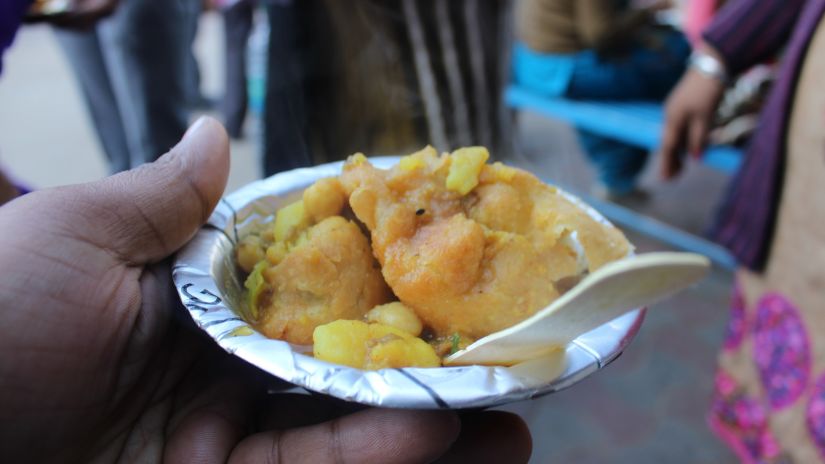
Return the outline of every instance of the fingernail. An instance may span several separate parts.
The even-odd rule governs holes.
[[[193,138],[205,125],[207,117],[201,116],[188,128],[181,139],[175,147],[184,147],[191,143]],[[190,150],[176,150],[173,148],[161,156],[156,161],[156,163],[165,163],[172,159],[173,156],[185,156],[192,151]]]
[[[187,139],[193,134],[200,130],[204,125],[207,119],[207,116],[201,116],[188,128],[183,137],[183,139]]]

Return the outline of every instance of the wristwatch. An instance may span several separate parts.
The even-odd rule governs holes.
[[[730,77],[723,62],[712,55],[699,51],[694,51],[689,58],[689,67],[705,75],[716,79],[725,84],[730,83]]]

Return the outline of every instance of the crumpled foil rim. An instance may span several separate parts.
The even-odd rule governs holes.
[[[343,161],[281,173],[249,184],[222,199],[206,224],[176,256],[172,271],[173,281],[182,302],[197,325],[208,334],[225,350],[277,377],[309,391],[328,395],[348,401],[382,407],[426,409],[455,409],[488,407],[536,397],[564,389],[592,374],[617,358],[637,333],[644,319],[645,309],[637,309],[577,338],[565,348],[564,365],[556,370],[537,361],[509,367],[495,366],[471,366],[428,368],[405,368],[365,371],[314,359],[306,347],[268,338],[257,332],[239,315],[245,309],[243,278],[234,260],[234,247],[238,240],[274,214],[277,209],[299,198],[303,190],[320,178],[340,175]],[[379,157],[369,159],[378,168],[389,168],[398,162],[398,157]],[[600,221],[607,222],[601,215],[577,198],[565,192],[568,197]]]

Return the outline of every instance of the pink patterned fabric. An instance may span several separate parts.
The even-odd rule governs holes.
[[[798,310],[784,297],[774,292],[762,297],[758,303],[753,324],[754,359],[764,389],[767,394],[768,402],[772,409],[779,410],[791,405],[800,397],[808,384],[811,368],[810,345],[805,327]]]
[[[720,370],[717,374],[715,381],[715,393],[712,403],[712,408],[708,420],[711,428],[737,455],[742,462],[747,464],[768,462],[780,455],[780,448],[768,425],[766,411],[758,399],[747,396],[731,376]]]
[[[825,372],[812,385],[812,347],[802,314],[789,299],[776,292],[764,294],[753,308],[747,308],[740,283],[736,282],[731,301],[731,311],[724,344],[724,357],[735,363],[753,360],[759,386],[749,385],[747,389],[739,382],[749,382],[752,378],[738,379],[720,368],[715,379],[714,394],[708,420],[710,427],[737,455],[743,463],[785,463],[789,458],[771,431],[769,417],[775,412],[797,403],[807,396],[804,420],[811,440],[825,463]],[[737,370],[737,376],[747,371]]]
[[[806,409],[806,424],[811,438],[818,450],[822,458],[825,459],[825,374],[821,374],[815,384]]]

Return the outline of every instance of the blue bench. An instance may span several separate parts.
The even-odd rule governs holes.
[[[545,97],[511,84],[506,90],[505,99],[508,106],[515,109],[532,111],[545,116],[565,121],[578,128],[600,135],[653,151],[659,147],[664,118],[662,106],[658,103],[646,102],[600,101],[584,101]],[[706,151],[702,160],[704,164],[727,174],[734,174],[741,163],[741,150],[727,146],[711,146]]]
[[[662,105],[656,103],[613,101],[584,101],[545,97],[512,84],[505,91],[505,101],[508,107],[517,110],[527,110],[548,117],[564,121],[575,127],[652,151],[659,147],[664,118]],[[735,268],[736,262],[725,249],[714,243],[619,205],[597,199],[587,195],[580,195],[613,222],[652,237],[677,248],[706,255],[720,266],[730,269]],[[703,164],[727,174],[734,174],[740,166],[742,155],[741,150],[726,146],[711,146],[706,149],[702,159]]]

